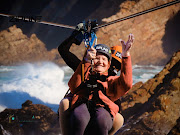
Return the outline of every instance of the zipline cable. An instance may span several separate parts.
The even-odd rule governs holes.
[[[44,24],[54,26],[61,27],[65,28],[74,29],[77,27],[63,24],[48,22],[44,21],[37,21],[36,23]],[[15,15],[12,15],[0,13],[0,16],[9,17],[11,17]],[[22,18],[25,20],[29,20],[29,18]],[[33,19],[32,22],[35,22]],[[17,16],[15,16],[15,17],[16,17]]]
[[[96,29],[108,26],[109,25],[119,22],[129,19],[142,15],[147,13],[152,12],[156,10],[164,8],[178,3],[180,2],[180,0],[176,0],[171,2],[155,7],[156,8],[152,8],[144,11],[139,12],[125,17],[115,20],[105,24],[103,24],[93,28],[94,29]]]
[[[147,10],[136,13],[122,18],[109,22],[105,24],[103,24],[93,28],[94,29],[96,29],[108,26],[109,25],[119,22],[129,19],[145,14],[151,12],[167,7],[178,3],[180,2],[180,0],[174,0],[174,1],[158,6]],[[74,29],[77,27],[63,24],[49,22],[43,21],[39,21],[37,22],[35,23],[37,23],[49,25],[54,26],[61,27],[65,28]],[[13,15],[12,15],[0,13],[0,16],[8,17],[15,16]],[[25,20],[28,20],[28,18],[25,18]],[[35,22],[35,21],[32,20],[32,22]]]

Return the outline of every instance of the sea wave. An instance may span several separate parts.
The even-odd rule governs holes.
[[[133,71],[133,84],[134,84],[140,81],[144,83],[145,82],[149,79],[152,78],[163,69],[163,66],[146,65],[145,65],[135,65],[132,67]]]
[[[15,70],[16,68],[12,66],[7,66],[9,67],[5,66],[0,66],[0,72],[7,72]]]
[[[43,62],[45,63],[40,63],[32,64],[28,63],[18,67],[14,72],[16,74],[16,78],[12,79],[12,81],[8,81],[8,83],[6,83],[2,84],[0,93],[15,91],[18,92],[25,92],[29,94],[31,96],[41,100],[46,103],[57,104],[59,103],[60,99],[62,99],[66,92],[68,88],[67,83],[66,85],[63,81],[64,77],[64,71],[57,65],[53,63],[49,62]]]
[[[68,89],[68,82],[70,78],[73,73],[73,70],[67,66],[60,67],[57,65],[51,62],[42,62],[40,63],[34,63],[36,64],[27,63],[20,66],[13,66],[15,67],[7,66],[1,66],[0,69],[0,102],[1,108],[0,106],[0,111],[7,107],[8,108],[20,108],[22,103],[23,103],[27,100],[31,100],[36,104],[44,104],[50,107],[55,111],[57,111],[59,102],[64,96]],[[134,84],[140,81],[144,82],[151,78],[161,70],[162,70],[162,67],[158,66],[146,66],[137,65],[133,66],[133,84]]]

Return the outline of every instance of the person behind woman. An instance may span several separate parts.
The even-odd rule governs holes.
[[[111,55],[109,47],[105,45],[101,44],[95,46],[95,48],[90,48],[87,52],[87,54],[83,60],[79,65],[75,72],[72,76],[68,84],[73,95],[71,106],[72,111],[71,116],[71,128],[72,134],[77,135],[81,135],[91,133],[89,134],[107,135],[111,129],[113,124],[112,118],[114,118],[118,112],[119,108],[114,102],[126,93],[132,86],[132,69],[131,64],[130,49],[134,40],[132,33],[129,36],[128,42],[121,41],[122,45],[122,57],[121,76],[108,76],[108,70],[110,66],[111,60]],[[81,65],[83,62],[85,65],[85,83],[81,82],[82,78],[81,77]],[[92,66],[90,62],[93,58],[94,63]],[[93,71],[90,67],[94,66],[93,67]],[[94,130],[87,130],[92,129]]]

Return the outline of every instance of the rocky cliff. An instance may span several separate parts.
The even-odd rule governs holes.
[[[125,125],[121,128],[117,134],[122,135],[133,135],[131,134],[138,135],[142,134],[149,135],[176,135],[180,133],[179,127],[180,109],[180,55],[180,51],[176,52],[171,59],[160,73],[159,73],[153,78],[144,83],[140,82],[134,85],[132,89],[126,95],[121,98],[122,111],[121,112],[125,119]]]
[[[174,33],[175,37],[171,42],[164,42],[170,39],[174,35],[165,36],[170,31],[167,31],[168,25],[170,21],[173,21],[173,17],[180,18],[180,14],[177,14],[180,9],[180,3],[172,6],[150,13],[122,22],[100,29],[97,34],[99,38],[99,42],[105,43],[111,46],[119,44],[119,38],[126,40],[129,33],[133,33],[135,37],[135,42],[131,51],[132,58],[133,64],[146,64],[161,65],[166,63],[167,61],[178,48],[179,50],[179,43],[173,42],[173,40],[179,41],[177,39],[177,33],[178,32]],[[105,22],[109,22],[126,16],[158,6],[167,3],[173,0],[166,0],[162,1],[156,0],[148,0],[148,4],[146,0],[139,0],[137,1],[129,1],[123,2],[120,6],[120,11],[111,17],[102,19]],[[175,29],[179,27],[177,22],[173,24]]]
[[[179,25],[180,21],[180,3],[172,6],[168,7],[134,18],[105,27],[100,29],[97,33],[98,43],[102,43],[106,44],[110,46],[116,45],[120,45],[119,39],[127,40],[129,33],[133,33],[135,37],[135,42],[131,51],[132,58],[133,64],[158,65],[164,65],[172,55],[176,51],[179,49],[179,45],[180,41],[178,37],[180,37],[179,31],[180,29]],[[161,1],[157,0],[148,0],[150,1],[142,0],[137,0],[135,1],[129,1],[121,2],[123,1],[115,2],[115,1],[109,4],[113,6],[107,6],[108,2],[103,1],[102,5],[96,10],[92,14],[89,18],[93,18],[94,17],[101,20],[105,23],[110,22],[123,17],[139,12],[161,5],[169,2],[173,0],[165,0]],[[112,12],[114,7],[118,10],[117,5],[119,6],[119,10],[115,14],[110,17],[101,19],[102,14],[107,14]],[[74,51],[78,48],[74,48],[73,51]]]
[[[17,28],[15,27],[17,26],[12,26],[7,30],[1,31],[0,34],[0,65],[11,65],[28,62],[50,61],[54,61],[55,63],[62,64],[62,60],[60,60],[60,57],[56,48],[50,51],[47,51],[47,50],[44,43],[37,38],[35,34],[32,34],[29,39],[26,35],[24,35],[21,29]]]
[[[128,34],[132,32],[135,36],[135,42],[131,51],[132,56],[133,64],[160,65],[164,65],[171,56],[175,52],[179,49],[180,35],[180,26],[179,28],[180,20],[180,4],[176,4],[144,15],[121,22],[111,25],[101,29],[97,33],[98,43],[103,43],[111,46],[119,44],[119,39],[127,40]],[[173,1],[174,0],[165,0],[161,1],[157,0],[135,0],[131,1],[119,0],[101,0],[97,1],[93,0],[89,0],[85,1],[81,0],[69,0],[65,1],[49,0],[39,1],[33,0],[29,2],[22,0],[16,0],[11,3],[3,4],[5,3],[0,4],[0,12],[19,15],[30,16],[38,15],[42,16],[42,20],[51,22],[62,23],[74,26],[83,20],[92,19],[97,19],[100,24],[106,23],[144,10],[151,8]],[[18,28],[22,29],[23,33],[29,37],[31,37],[30,39],[35,41],[32,36],[34,32],[42,42],[46,44],[46,48],[49,50],[57,48],[58,45],[71,34],[72,30],[61,28],[45,25],[34,23],[29,23],[17,22],[13,23],[9,22],[7,18],[0,17],[0,31],[2,28],[6,29],[15,24],[16,24]],[[70,48],[80,58],[82,58],[84,51],[84,46],[82,45],[81,47],[77,46]],[[14,63],[12,62],[7,62],[8,59],[6,59],[10,53],[3,54],[3,59],[6,60],[4,63]],[[14,34],[13,36],[14,40],[17,37],[18,42],[21,42],[18,36]],[[58,55],[53,55],[52,57],[57,60]],[[22,35],[22,41],[25,40]],[[13,58],[13,60],[9,59],[9,61],[15,61]],[[10,41],[6,41],[6,45],[7,43]],[[38,40],[38,44],[40,44]],[[56,50],[56,54],[58,54]]]
[[[125,120],[124,126],[115,134],[120,135],[179,135],[180,133],[180,85],[180,51],[176,52],[171,59],[166,65],[163,70],[159,73],[153,78],[144,83],[140,82],[136,83],[130,91],[126,95],[121,98],[121,114],[124,116]],[[28,135],[32,134],[39,135],[49,135],[58,134],[60,131],[58,123],[58,118],[57,114],[44,105],[34,105],[31,101],[27,101],[22,104],[22,109],[7,109],[0,113],[0,123],[5,130],[10,132],[14,134],[23,135]],[[16,121],[12,121],[11,116],[14,116]],[[0,135],[2,131],[0,128]]]

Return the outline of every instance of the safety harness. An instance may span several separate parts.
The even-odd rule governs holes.
[[[78,99],[72,107],[71,107],[72,109],[77,106],[83,103],[84,103],[88,106],[86,107],[91,110],[92,109],[96,106],[96,103],[98,103],[102,105],[104,105],[104,107],[107,107],[107,105],[99,98],[98,91],[101,90],[103,94],[107,96],[106,92],[102,84],[96,81],[98,80],[102,82],[105,82],[108,77],[108,76],[98,74],[100,73],[90,72],[93,70],[90,70],[89,78],[84,80],[75,90],[75,93],[73,94],[78,94],[79,91],[82,90],[86,93],[82,96],[78,98]],[[89,97],[92,95],[92,98]],[[89,68],[91,68],[90,66]]]

